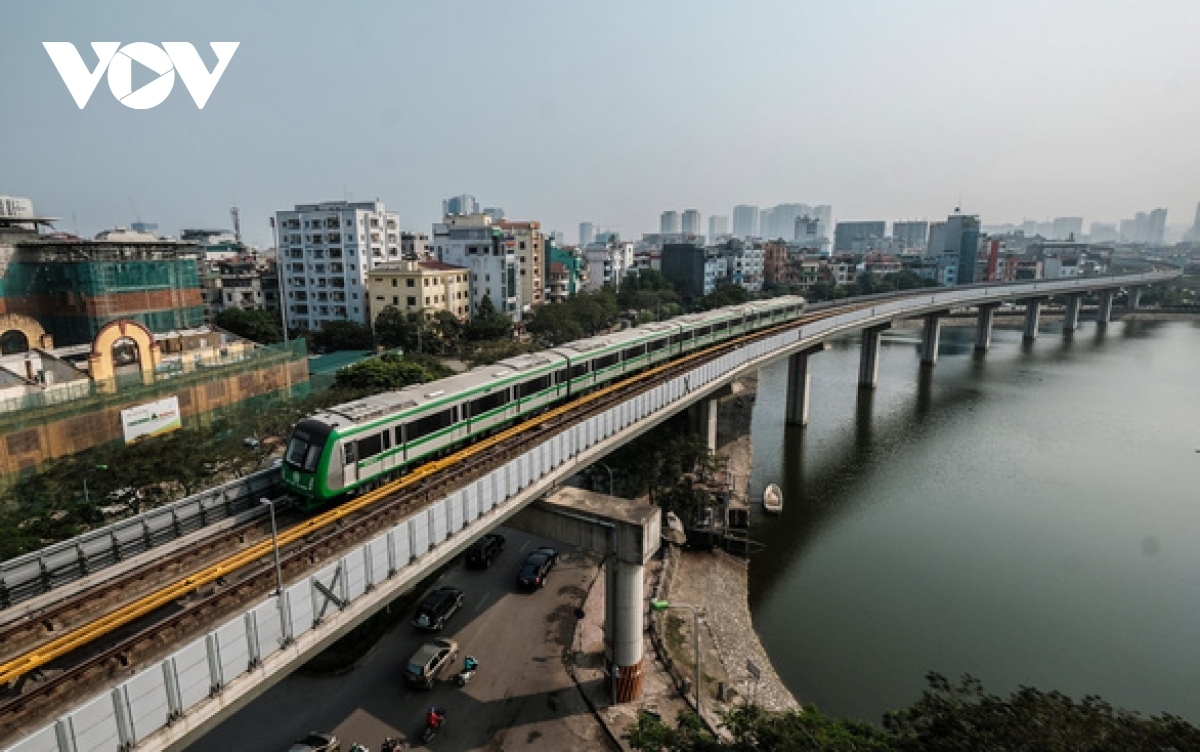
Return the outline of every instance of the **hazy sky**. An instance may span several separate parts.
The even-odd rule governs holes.
[[[301,201],[380,198],[401,215],[402,226],[428,232],[445,196],[464,192],[575,239],[578,221],[589,220],[631,236],[657,229],[659,211],[674,208],[729,215],[733,204],[830,203],[837,219],[938,218],[958,203],[988,223],[1066,215],[1109,221],[1165,205],[1171,223],[1190,223],[1200,196],[1199,2],[1195,0],[970,0],[777,0],[578,2],[571,0],[352,2],[86,2],[8,3],[0,30],[0,194],[31,196],[39,213],[65,217],[62,227],[88,233],[141,218],[172,234],[191,226],[229,226],[228,207],[238,204],[249,241],[270,244],[269,214]],[[91,41],[192,41],[212,66],[211,40],[242,43],[204,110],[198,110],[178,79],[171,96],[154,110],[130,110],[115,100],[103,78],[84,111],[77,108],[43,48],[42,41],[72,41],[92,66]]]

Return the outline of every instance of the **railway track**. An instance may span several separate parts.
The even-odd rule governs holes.
[[[6,739],[74,701],[83,699],[111,680],[128,675],[225,618],[239,612],[274,589],[273,546],[268,536],[236,553],[165,585],[160,578],[157,590],[91,618],[89,623],[40,642],[36,647],[0,665],[0,685],[9,685],[8,695],[0,700],[0,739]],[[664,380],[752,341],[832,315],[823,312],[747,335],[660,365],[580,397],[437,460],[422,465],[401,478],[279,532],[281,568],[285,582],[299,578],[319,564],[361,544],[450,491],[468,483],[526,451],[531,446]],[[71,661],[60,672],[33,682],[25,679],[65,660]],[[110,636],[108,643],[97,646],[97,641]],[[86,613],[77,605],[75,614]]]

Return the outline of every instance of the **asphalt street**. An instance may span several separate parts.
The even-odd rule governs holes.
[[[570,647],[576,616],[598,571],[598,561],[588,554],[566,550],[549,541],[500,528],[508,542],[502,553],[488,570],[466,570],[461,561],[426,589],[448,584],[464,589],[465,603],[440,633],[420,632],[411,626],[411,612],[350,672],[332,678],[292,674],[189,748],[189,752],[287,751],[292,741],[311,731],[335,732],[344,752],[356,741],[376,752],[385,736],[405,737],[410,748],[422,749],[419,739],[428,706],[435,705],[448,711],[445,727],[427,748],[441,750],[609,750],[612,745],[565,669],[564,657]],[[460,652],[430,691],[408,689],[401,675],[411,653],[433,635],[457,640]],[[561,555],[544,588],[530,594],[516,591],[515,577],[519,564],[531,550],[544,545],[556,546]],[[450,683],[466,655],[476,656],[481,666],[465,689]]]

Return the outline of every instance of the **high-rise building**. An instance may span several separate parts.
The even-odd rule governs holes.
[[[823,255],[828,252],[828,243],[826,230],[821,220],[805,215],[796,219],[793,242],[802,250],[814,250]]]
[[[496,310],[508,316],[515,322],[519,322],[522,314],[521,289],[518,272],[519,265],[516,253],[516,242],[509,246],[504,230],[494,226],[491,215],[479,213],[465,216],[447,215],[442,223],[433,224],[433,237],[434,253],[438,261],[470,269],[471,315],[475,316],[481,301],[486,295]]]
[[[499,221],[494,225],[505,232],[505,242],[511,248],[515,248],[519,269],[520,297],[523,312],[527,313],[543,303],[544,287],[544,236],[540,230],[540,221]]]
[[[683,212],[682,219],[682,232],[686,235],[703,235],[702,224],[702,218],[700,212],[694,209],[688,209]]]
[[[1088,240],[1090,243],[1111,242],[1117,240],[1117,224],[1094,222],[1090,224]]]
[[[482,213],[492,217],[494,222],[498,222],[504,220],[507,215],[502,207],[494,206],[482,208]]]
[[[314,204],[301,204],[289,211],[277,211],[276,216],[284,293],[284,320],[289,328],[320,330],[327,322],[342,320],[367,325],[369,321],[367,293],[367,274],[375,265],[400,258],[399,218],[397,213],[388,211],[382,201],[360,202],[333,201]]]
[[[727,216],[711,215],[709,219],[709,230],[708,235],[710,243],[716,243],[718,238],[729,234],[729,219]]]
[[[585,247],[594,241],[595,235],[595,225],[591,222],[581,222],[579,225],[579,243],[580,247]]]
[[[886,221],[856,221],[854,222],[838,222],[835,228],[834,252],[851,252],[860,253],[874,249],[879,249],[886,234]]]
[[[1200,204],[1198,202],[1193,225],[1191,229],[1190,240],[1193,242],[1200,242]]]
[[[1082,234],[1083,217],[1057,217],[1053,221],[1049,239],[1064,240],[1071,238],[1078,240]]]
[[[894,244],[901,251],[917,249],[924,250],[927,246],[929,226],[928,221],[897,221],[893,223],[892,234]]]
[[[733,208],[733,235],[740,238],[755,237],[759,236],[759,211],[757,206],[745,205],[738,205]]]
[[[664,235],[680,233],[680,218],[678,212],[671,210],[666,210],[660,216],[660,233]]]
[[[602,242],[595,242],[583,250],[583,257],[587,272],[586,286],[588,290],[594,291],[602,289],[607,284],[617,289],[626,275],[634,266],[634,257],[633,244],[615,239]]]
[[[688,243],[679,244],[669,243],[664,245],[662,252],[661,271],[664,277],[672,282],[685,300],[690,300],[707,294],[711,285],[706,276],[706,263],[707,257],[705,249],[694,244]]]
[[[1149,213],[1147,228],[1147,243],[1152,246],[1161,246],[1165,244],[1165,240],[1167,213],[1167,208],[1157,208]]]
[[[979,216],[957,213],[949,216],[945,223],[934,223],[930,230],[929,254],[939,259],[941,283],[947,285],[974,283],[976,274],[976,264],[979,256],[981,236]]]
[[[469,215],[479,213],[479,206],[474,196],[467,194],[463,194],[443,200],[443,215]]]

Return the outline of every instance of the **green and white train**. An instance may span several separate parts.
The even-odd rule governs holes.
[[[367,397],[315,413],[297,423],[287,445],[281,475],[287,489],[301,498],[303,507],[312,509],[394,480],[413,467],[530,415],[636,372],[733,337],[798,318],[804,310],[804,298],[787,296],[683,316],[566,344],[544,351],[515,357],[439,380]]]

